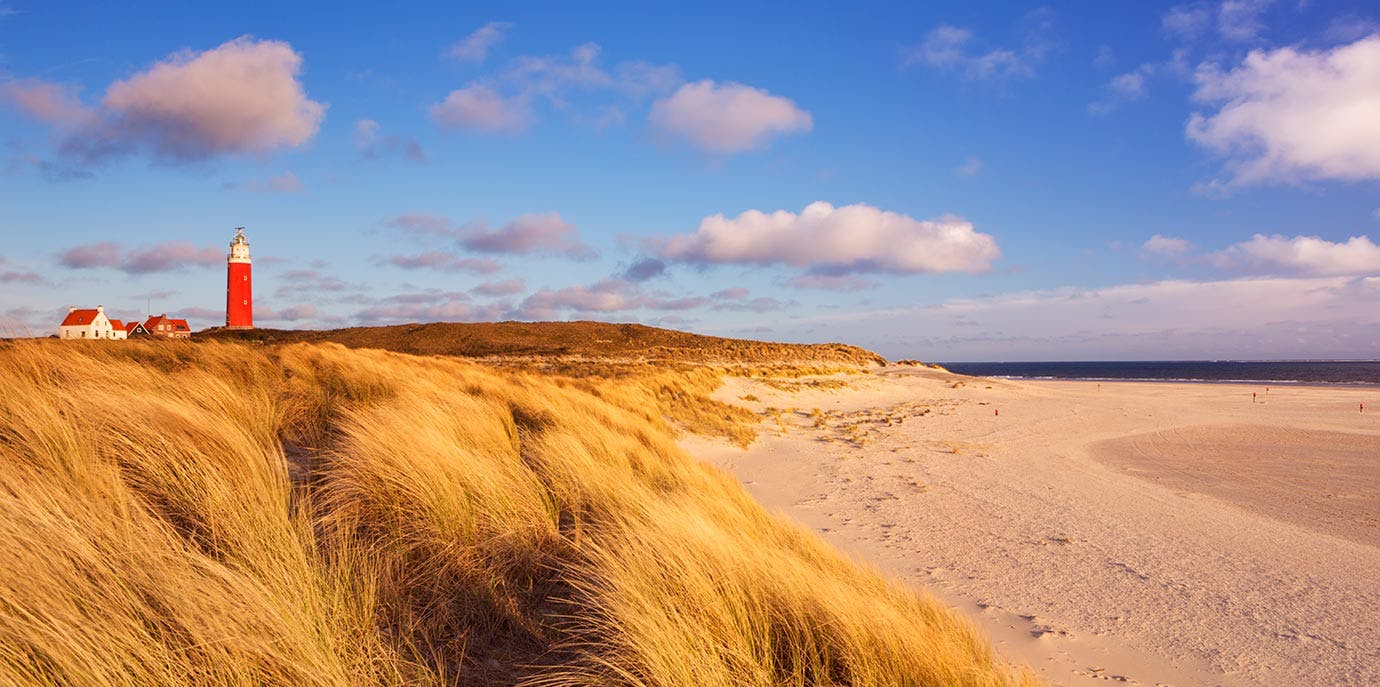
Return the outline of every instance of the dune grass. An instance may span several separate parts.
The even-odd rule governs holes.
[[[718,374],[708,370],[568,378],[325,344],[259,345],[18,341],[0,347],[0,685],[1025,685],[1036,680],[995,660],[986,642],[967,622],[933,601],[846,560],[808,533],[763,511],[733,480],[687,456],[675,445],[673,424],[749,442],[743,410],[707,401]]]

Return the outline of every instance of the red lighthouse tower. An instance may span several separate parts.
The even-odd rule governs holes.
[[[244,233],[244,227],[236,228],[236,233],[230,244],[227,260],[227,288],[226,327],[233,329],[247,329],[253,327],[252,306],[252,266],[248,243]]]

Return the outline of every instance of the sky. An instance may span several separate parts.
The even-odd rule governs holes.
[[[224,324],[225,254],[236,227],[245,226],[254,259],[256,325],[317,329],[432,321],[581,320],[636,322],[723,336],[863,345],[891,357],[948,361],[1380,358],[1380,190],[1380,8],[1372,3],[1250,0],[1161,3],[646,3],[281,3],[85,3],[0,0],[0,332],[48,336],[71,305],[102,306],[119,318],[166,312],[200,328]]]

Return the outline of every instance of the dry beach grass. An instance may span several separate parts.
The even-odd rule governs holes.
[[[687,456],[675,443],[678,426],[748,444],[756,415],[707,398],[720,381],[718,370],[614,367],[582,378],[318,343],[275,345],[19,341],[0,344],[0,612],[0,684],[73,685],[1035,685],[1034,678],[995,659],[986,640],[963,618],[936,601],[846,560],[815,536],[765,511],[731,478]]]

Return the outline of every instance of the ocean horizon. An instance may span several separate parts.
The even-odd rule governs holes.
[[[1056,361],[1034,362],[944,362],[939,364],[956,373],[975,376],[1012,379],[1045,380],[1174,382],[1201,383],[1255,383],[1285,385],[1371,386],[1380,385],[1380,360],[1189,360],[1185,361]]]

